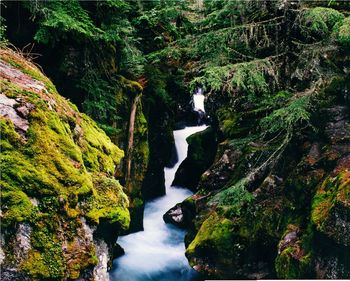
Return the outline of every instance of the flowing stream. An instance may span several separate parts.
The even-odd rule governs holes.
[[[183,200],[192,194],[188,189],[175,187],[171,186],[177,170],[182,161],[186,158],[188,146],[186,138],[195,133],[204,130],[207,126],[203,126],[187,127],[181,130],[174,131],[175,144],[178,156],[178,161],[173,168],[164,168],[165,176],[166,195],[151,201],[146,202],[144,212],[144,231],[142,231],[119,237],[117,242],[122,246],[126,254],[114,260],[113,265],[113,269],[110,273],[110,280],[115,281],[184,281],[195,280],[197,275],[194,270],[190,267],[185,256],[185,248],[184,241],[185,231],[178,228],[170,224],[165,224],[163,220],[163,214],[175,205]],[[204,110],[204,97],[194,100],[194,108]],[[197,93],[193,96],[202,95],[201,93]]]

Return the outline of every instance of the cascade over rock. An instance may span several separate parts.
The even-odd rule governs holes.
[[[63,0],[59,1],[8,1],[1,6],[0,33],[1,209],[0,268],[3,280],[44,280],[193,281],[198,279],[335,279],[350,278],[349,240],[350,226],[350,69],[350,2],[346,0],[249,0],[181,1],[163,0],[137,1],[123,0],[93,1]],[[28,53],[41,70],[26,59]],[[20,49],[25,57],[5,47]],[[42,72],[52,79],[54,86]]]
[[[174,180],[172,185],[179,186],[183,186],[195,191],[200,178],[202,174],[212,163],[214,159],[216,152],[216,136],[214,131],[210,126],[206,130],[197,133],[187,138],[189,145],[187,158],[183,161],[176,172]]]

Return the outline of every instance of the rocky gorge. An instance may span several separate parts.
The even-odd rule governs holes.
[[[215,1],[138,1],[118,0],[89,2],[75,1],[6,1],[2,3],[0,35],[1,204],[1,225],[0,258],[2,280],[145,280],[152,277],[156,280],[251,279],[347,279],[350,275],[349,251],[350,213],[350,7],[348,1],[219,0]],[[163,270],[153,265],[164,261]],[[138,249],[148,258],[139,259]]]

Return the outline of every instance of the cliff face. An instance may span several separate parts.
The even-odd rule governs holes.
[[[187,247],[186,254],[191,264],[197,270],[214,278],[269,278],[276,277],[285,279],[296,278],[348,278],[350,274],[348,231],[350,231],[350,206],[349,149],[350,145],[349,130],[349,107],[338,104],[334,104],[329,107],[323,108],[318,116],[320,122],[318,127],[321,138],[314,139],[309,137],[304,138],[284,152],[284,157],[272,168],[257,175],[246,190],[244,180],[237,180],[236,174],[246,175],[252,172],[251,166],[262,153],[272,154],[264,147],[259,147],[254,143],[241,147],[226,143],[222,143],[217,154],[217,160],[202,176],[199,186],[200,191],[182,205],[185,210],[195,210],[194,226],[187,237]],[[192,206],[188,206],[188,201],[192,201]]]
[[[57,279],[104,280],[108,278],[107,269],[115,239],[119,232],[128,228],[130,220],[128,208],[129,203],[121,185],[113,176],[124,154],[89,117],[79,112],[75,106],[58,94],[53,84],[31,63],[20,55],[8,49],[1,49],[0,54],[1,91],[0,100],[1,126],[1,185],[2,189],[1,266],[3,280],[33,280],[47,278]]]
[[[217,123],[213,123],[221,140],[213,165],[202,174],[196,194],[181,204],[182,213],[191,216],[184,219],[190,230],[186,238],[186,254],[191,265],[198,271],[211,278],[280,278],[287,279],[310,278],[349,278],[350,272],[348,234],[350,230],[350,188],[349,173],[350,167],[349,68],[350,56],[348,10],[340,8],[314,7],[323,3],[308,2],[304,5],[283,8],[282,23],[284,30],[290,31],[279,46],[283,52],[267,57],[268,50],[264,48],[264,58],[246,58],[246,62],[235,62],[229,65],[217,66],[202,70],[197,81],[208,92],[206,107]],[[236,29],[227,28],[218,31],[218,37],[223,32]]]
[[[133,129],[134,141],[131,150],[128,146],[129,140],[130,115],[135,95],[142,96],[143,86],[143,59],[140,52],[135,46],[134,29],[129,20],[135,11],[135,7],[126,1],[83,2],[75,1],[53,1],[36,3],[32,2],[12,2],[3,7],[1,18],[4,27],[2,39],[6,39],[18,48],[24,50],[31,44],[31,53],[41,54],[34,59],[54,83],[61,95],[69,99],[83,112],[92,118],[106,133],[117,146],[125,151],[125,155],[116,174],[116,178],[125,186],[130,200],[131,230],[140,230],[142,226],[143,199],[141,193],[141,187],[148,165],[149,152],[148,143],[148,123],[143,108],[143,97],[136,107]],[[132,166],[129,173],[127,166]]]

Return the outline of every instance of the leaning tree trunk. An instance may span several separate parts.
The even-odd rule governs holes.
[[[137,106],[139,102],[141,95],[136,95],[133,100],[131,109],[130,114],[129,124],[128,139],[127,155],[126,170],[126,183],[127,189],[130,195],[130,193],[132,188],[131,185],[131,174],[132,158],[134,141],[134,137],[135,119],[137,110]]]

